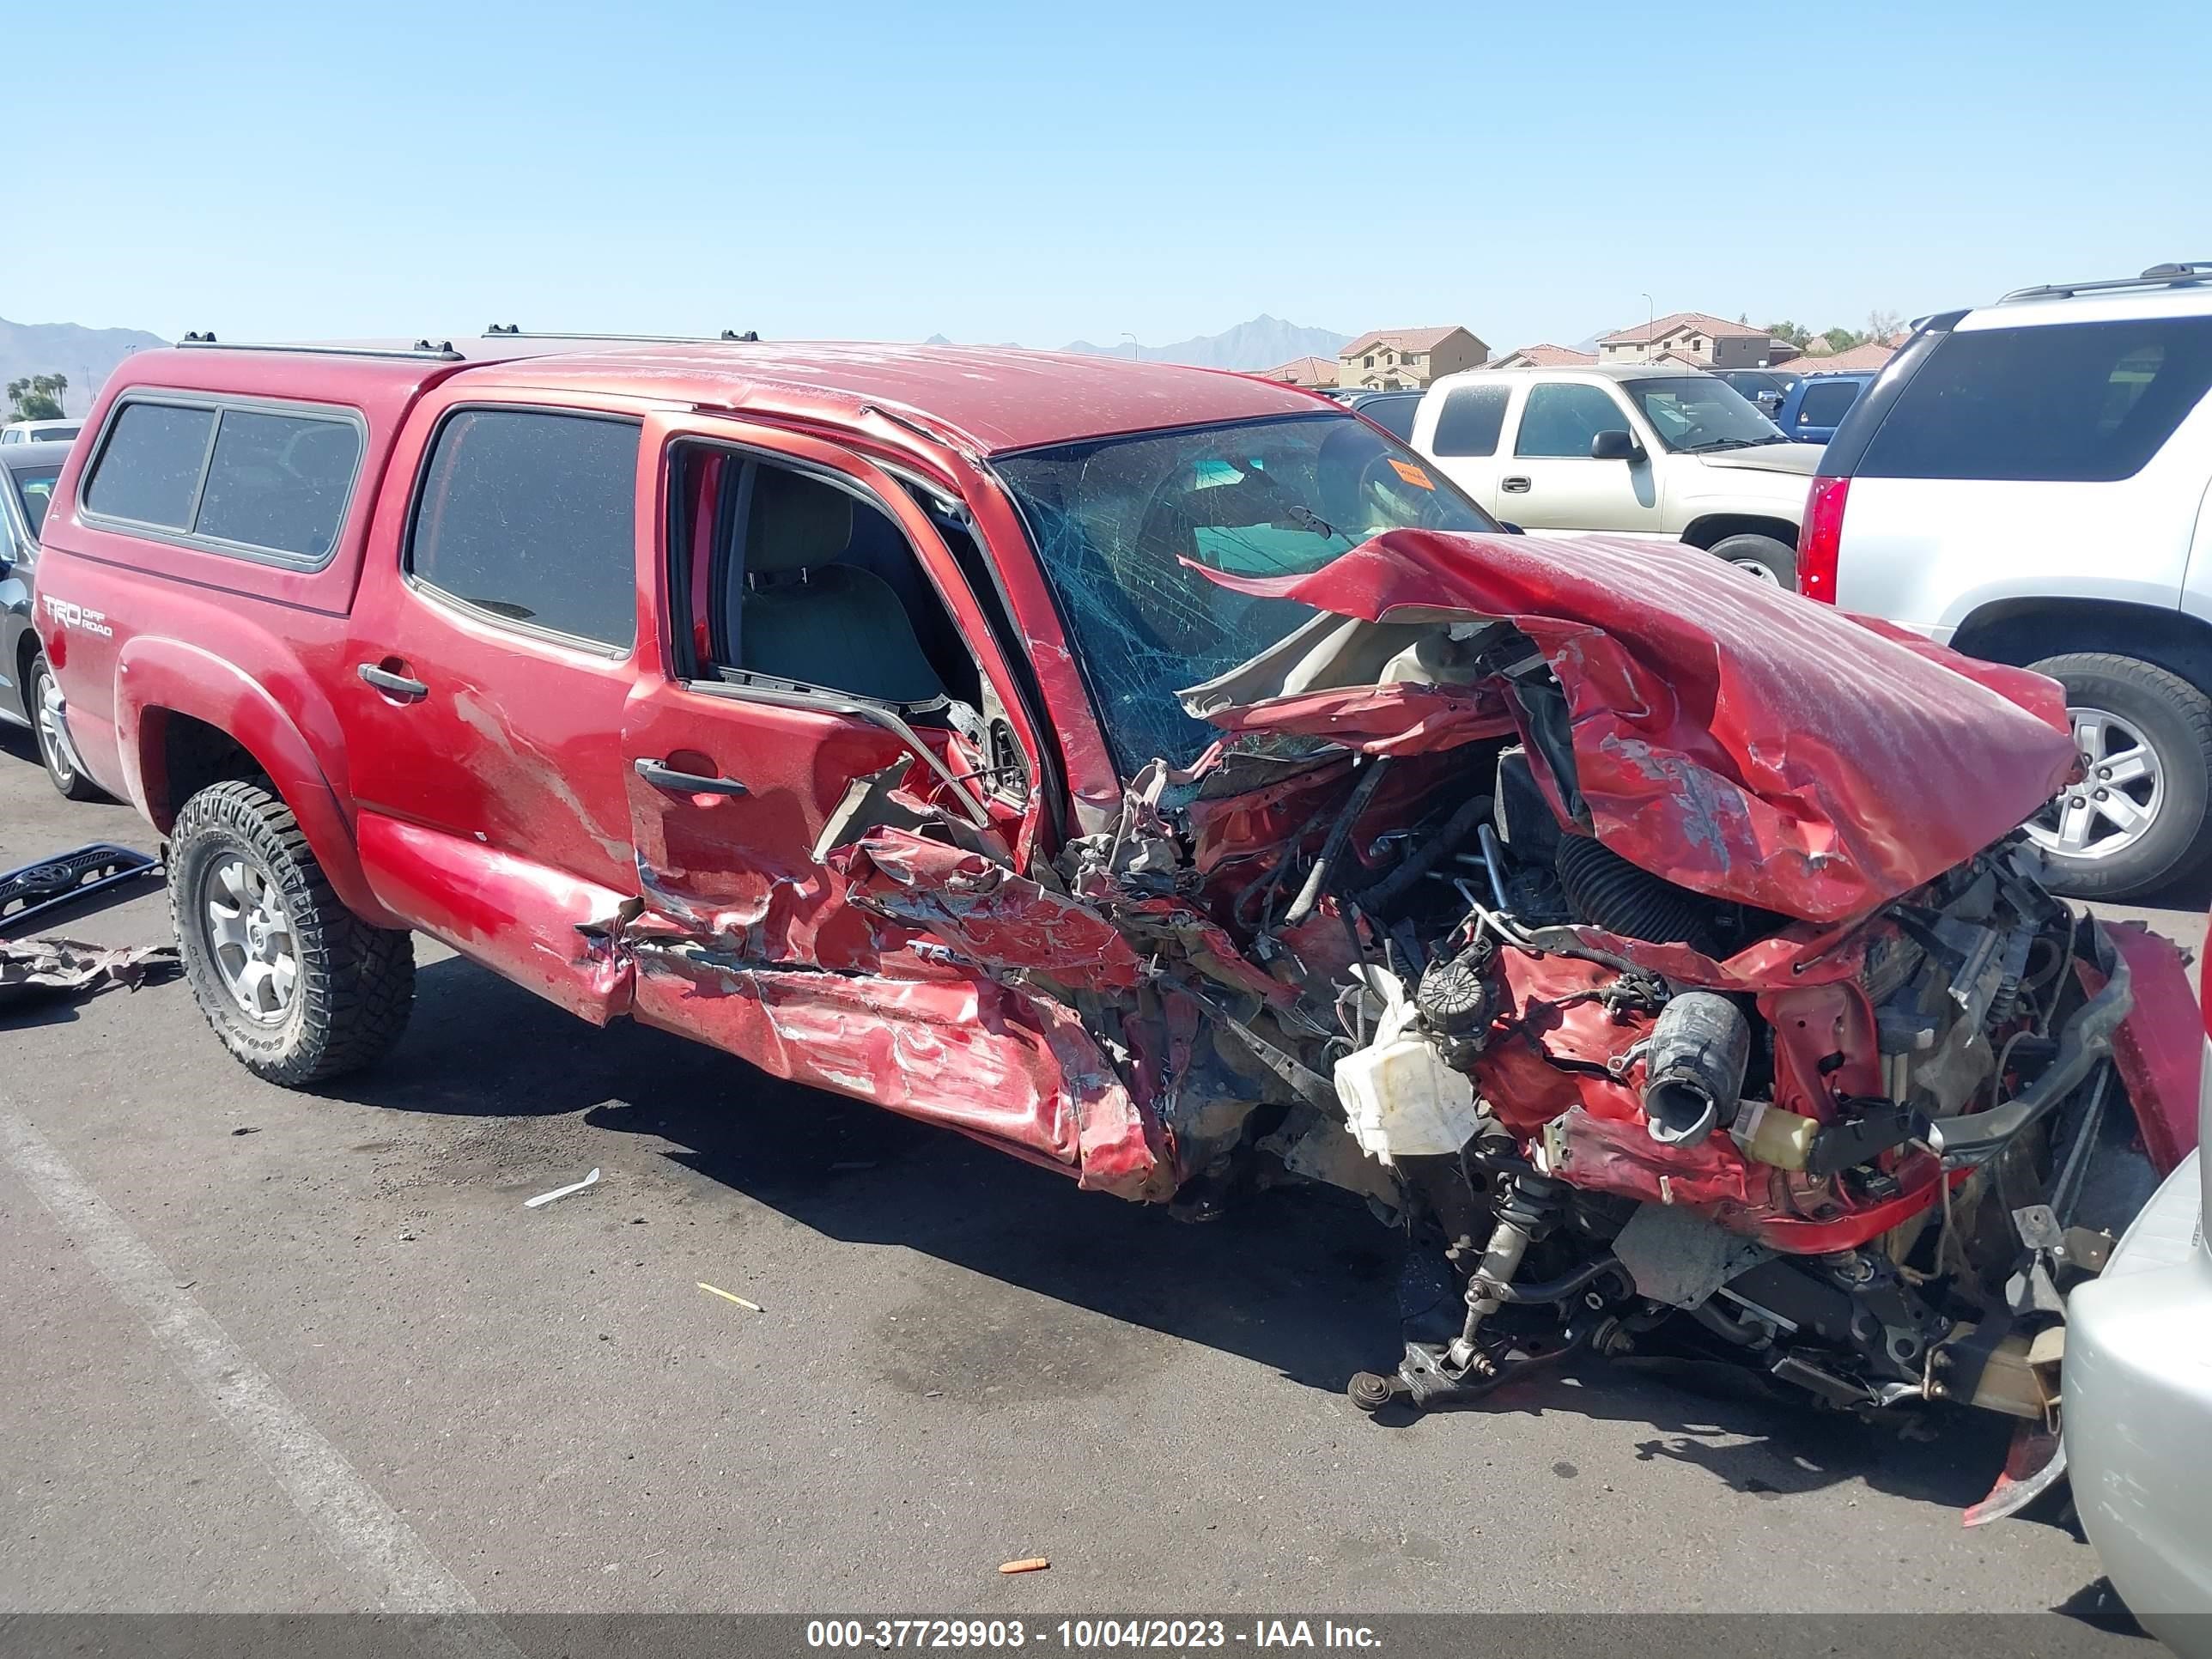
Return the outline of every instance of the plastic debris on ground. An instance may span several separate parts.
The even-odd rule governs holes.
[[[525,1200],[526,1207],[538,1207],[558,1199],[583,1190],[597,1183],[601,1176],[601,1170],[595,1166],[583,1179],[539,1194]]]
[[[0,940],[0,1007],[51,995],[89,994],[112,983],[133,989],[176,972],[178,959],[174,945],[110,947],[51,937]]]

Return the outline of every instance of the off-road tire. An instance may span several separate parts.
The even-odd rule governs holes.
[[[2190,878],[2212,861],[2212,825],[2206,821],[2212,801],[2212,696],[2168,671],[2144,660],[2118,653],[2078,653],[2049,657],[2029,665],[2064,685],[2069,707],[2099,708],[2134,726],[2159,758],[2165,793],[2152,825],[2136,845],[2099,860],[2070,860],[2046,848],[2046,884],[2053,892],[2083,899],[2119,900],[2139,897]]]
[[[40,709],[53,674],[42,653],[33,653],[22,686],[27,711],[33,721],[40,756],[52,785],[66,799],[79,802],[102,801],[110,798],[61,750],[40,722]]]
[[[228,780],[206,787],[185,802],[172,829],[166,864],[171,914],[187,981],[205,1018],[227,1047],[254,1075],[283,1086],[300,1087],[367,1066],[388,1051],[404,1030],[412,1002],[415,969],[410,933],[373,927],[347,911],[331,888],[291,811],[263,783]],[[258,1023],[239,1008],[215,963],[201,892],[202,876],[210,861],[226,854],[243,854],[274,881],[289,918],[299,974],[289,1006],[274,1025]]]
[[[1762,534],[1748,533],[1726,537],[1708,550],[1713,556],[1734,565],[1756,564],[1767,572],[1775,584],[1794,592],[1796,588],[1797,560],[1795,548],[1776,538]],[[1760,579],[1756,572],[1749,571],[1743,573],[1753,580]]]

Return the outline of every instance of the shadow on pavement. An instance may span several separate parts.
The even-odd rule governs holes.
[[[778,1080],[715,1050],[626,1022],[599,1031],[465,961],[446,960],[422,969],[414,1023],[398,1051],[374,1072],[331,1086],[342,1098],[398,1110],[471,1117],[580,1114],[591,1127],[665,1141],[662,1155],[833,1240],[905,1247],[1027,1292],[1257,1362],[1306,1387],[1338,1393],[1355,1371],[1387,1365],[1397,1353],[1396,1239],[1359,1205],[1317,1188],[1263,1191],[1203,1226],[1078,1189],[1071,1182],[944,1130]],[[1596,1362],[1493,1394],[1488,1415],[1559,1413],[1650,1426],[1638,1457],[1696,1465],[1740,1492],[1781,1497],[1863,1479],[1877,1491],[1960,1509],[1984,1496],[2002,1458],[2008,1422],[1947,1413],[1932,1440],[1905,1439],[1903,1417],[1871,1425],[1756,1393],[1733,1368],[1645,1364]]]

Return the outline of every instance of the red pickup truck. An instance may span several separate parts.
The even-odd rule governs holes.
[[[1747,580],[1686,548],[1509,535],[1382,429],[1313,395],[1233,374],[997,349],[539,340],[507,331],[458,349],[185,347],[134,356],[106,388],[56,487],[38,574],[38,624],[75,755],[168,836],[168,889],[191,989],[221,1040],[260,1076],[301,1085],[372,1060],[401,1036],[418,929],[595,1023],[631,1016],[720,1047],[772,1072],[935,1121],[1118,1194],[1206,1213],[1254,1179],[1330,1182],[1406,1224],[1433,1283],[1395,1372],[1356,1381],[1360,1402],[1453,1403],[1573,1349],[1684,1344],[1852,1410],[1955,1396],[2045,1424],[2054,1299],[2127,1207],[2108,1165],[2171,1166],[2195,1140],[2195,1046],[2163,1043],[2145,1012],[2188,1004],[2177,953],[2146,933],[2100,927],[2045,896],[2018,828],[2076,767],[2057,687]],[[2051,1297],[1992,1319],[2022,1258]]]

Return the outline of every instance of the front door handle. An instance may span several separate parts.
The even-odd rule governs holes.
[[[653,787],[677,793],[741,796],[749,793],[744,782],[732,778],[696,775],[675,769],[659,760],[641,757],[633,763],[635,774]]]
[[[359,677],[363,682],[386,694],[409,702],[418,701],[427,697],[429,688],[422,682],[386,670],[373,663],[361,663],[357,669]]]
[[[1528,476],[1516,475],[1504,477],[1501,482],[1501,489],[1506,493],[1528,493],[1531,487],[1531,480]]]

